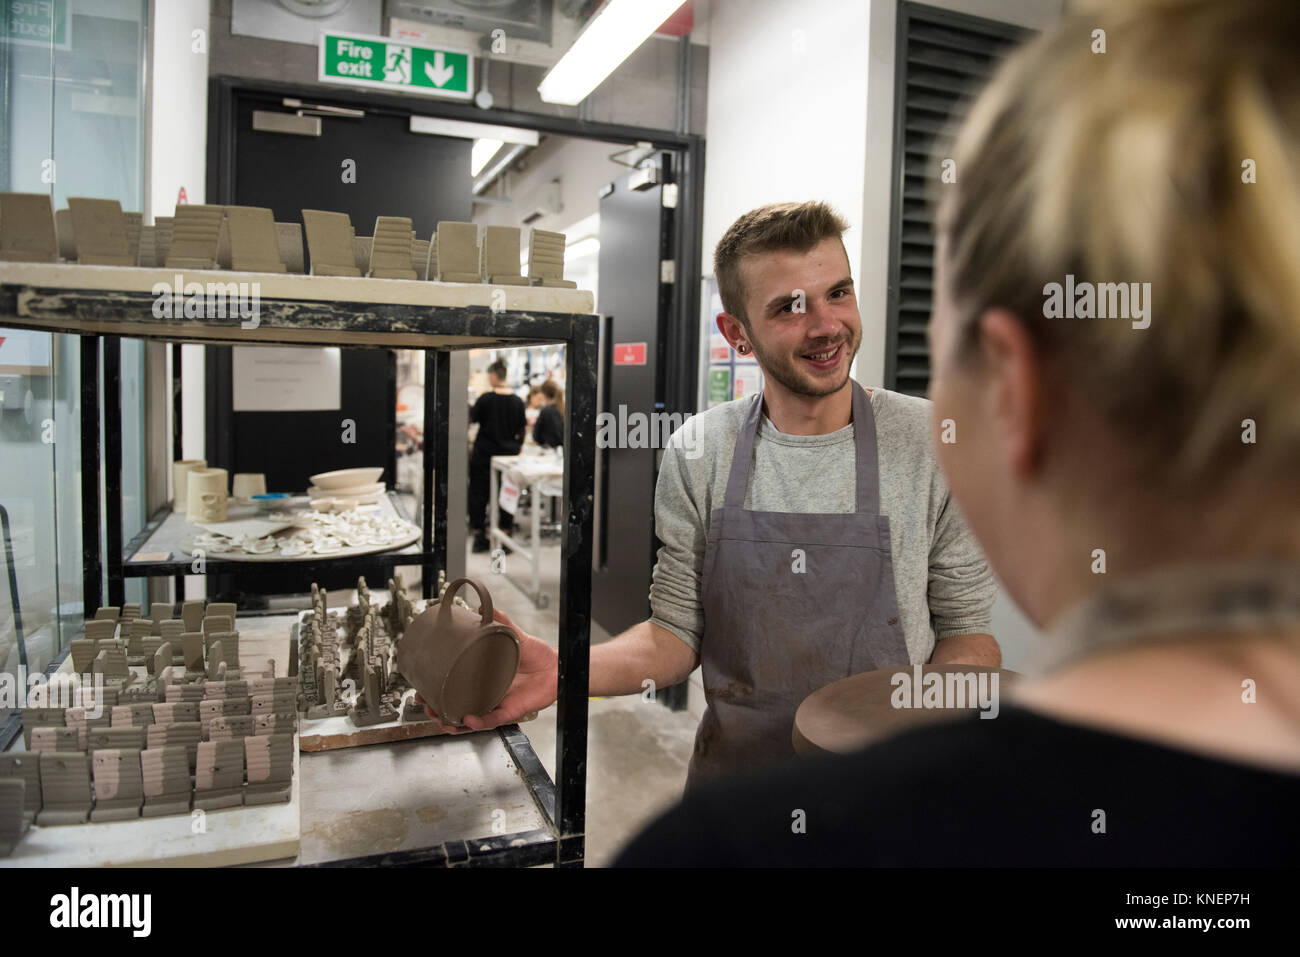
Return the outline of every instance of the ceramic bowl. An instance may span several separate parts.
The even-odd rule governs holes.
[[[310,499],[328,498],[342,496],[378,495],[384,492],[386,488],[385,484],[381,482],[335,488],[313,486],[308,488],[307,493]]]
[[[340,489],[352,486],[373,484],[379,482],[383,472],[383,467],[368,467],[338,470],[312,475],[310,479],[312,485],[320,489]]]

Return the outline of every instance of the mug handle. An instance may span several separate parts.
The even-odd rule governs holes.
[[[492,600],[490,595],[484,586],[477,580],[470,578],[462,578],[454,581],[448,586],[441,601],[438,616],[439,628],[444,627],[450,618],[451,608],[456,594],[462,585],[468,584],[472,586],[480,599],[481,625],[487,625],[492,624],[494,620]]]

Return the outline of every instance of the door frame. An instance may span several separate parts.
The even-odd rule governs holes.
[[[216,76],[209,80],[207,191],[208,202],[227,206],[234,200],[235,100],[242,93],[298,98],[361,109],[378,114],[410,114],[531,129],[544,133],[630,145],[649,141],[657,150],[671,150],[679,156],[677,173],[678,195],[675,219],[674,283],[669,319],[674,331],[675,354],[665,354],[665,401],[668,412],[696,413],[697,393],[705,141],[702,136],[671,130],[597,122],[570,117],[498,109],[486,110],[461,102],[344,88],[336,89],[316,85]]]

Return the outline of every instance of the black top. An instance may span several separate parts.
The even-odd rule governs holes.
[[[533,433],[534,441],[545,447],[559,447],[563,445],[564,435],[564,424],[563,417],[553,405],[546,405],[541,408],[534,426]]]
[[[966,719],[905,732],[852,755],[818,756],[702,786],[628,845],[615,866],[806,865],[879,866],[1293,866],[1300,857],[1300,777],[1214,758],[1056,720],[1005,704],[996,719]]]
[[[474,455],[480,457],[499,455],[514,455],[519,453],[526,428],[525,409],[523,401],[517,395],[489,392],[480,396],[471,408],[469,421],[480,423],[474,446]]]

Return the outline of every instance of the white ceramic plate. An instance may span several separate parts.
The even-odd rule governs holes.
[[[370,485],[378,482],[383,472],[382,466],[373,468],[356,468],[339,470],[316,474],[310,477],[311,484],[320,489],[332,489],[337,490],[360,485]]]

